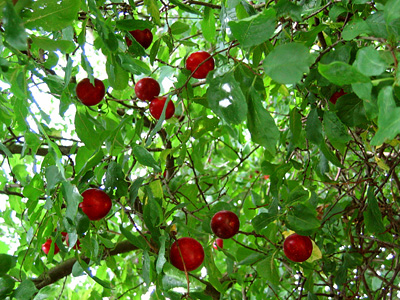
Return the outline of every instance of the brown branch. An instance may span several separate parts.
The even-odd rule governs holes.
[[[71,258],[57,265],[51,269],[41,275],[37,279],[32,279],[37,289],[41,289],[44,287],[54,283],[63,278],[71,274],[73,266],[77,260],[76,258]],[[104,252],[102,259],[104,259],[109,256],[113,256],[124,253],[130,252],[139,249],[128,241],[126,240],[117,244],[114,249]],[[81,255],[81,259],[87,263],[89,263],[90,259]]]

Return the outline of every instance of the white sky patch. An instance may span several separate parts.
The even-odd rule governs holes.
[[[230,88],[229,84],[225,83],[222,85],[222,90],[228,93],[232,92],[231,91],[231,86]]]
[[[224,99],[220,101],[219,102],[219,106],[226,108],[227,107],[233,104],[232,103],[229,99]]]

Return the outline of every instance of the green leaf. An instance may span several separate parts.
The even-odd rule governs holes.
[[[359,49],[357,53],[356,59],[353,65],[363,74],[367,76],[377,76],[381,74],[386,70],[387,66],[386,62],[382,59],[379,53],[373,46],[363,48]]]
[[[219,76],[211,80],[210,85],[207,91],[207,97],[209,106],[214,112],[216,114],[225,121],[230,124],[240,124],[246,119],[247,113],[247,107],[245,98],[239,84],[236,81],[232,72],[230,72],[223,76]]]
[[[275,81],[284,84],[294,84],[300,82],[304,75],[308,73],[310,65],[314,62],[314,56],[309,53],[309,48],[308,48],[302,44],[296,43],[289,43],[287,44],[280,45],[270,52],[264,61],[263,66],[266,74],[271,77]]]
[[[101,285],[103,287],[108,289],[112,289],[112,288],[109,282],[106,281],[99,278],[98,277],[91,274],[89,267],[85,261],[83,260],[78,260],[84,272],[92,279],[97,283]]]
[[[156,0],[144,0],[144,4],[147,8],[148,13],[152,16],[155,23],[159,25],[161,25],[160,19],[160,15]]]
[[[128,184],[125,180],[125,175],[122,169],[121,165],[114,161],[113,161],[109,163],[106,173],[105,186],[106,190],[114,190],[116,187],[116,195],[118,198],[126,196],[128,192]]]
[[[214,14],[214,11],[209,8],[210,7],[205,7],[204,12],[204,17],[202,21],[201,22],[202,33],[204,37],[208,42],[213,43],[215,42],[216,30],[216,22]]]
[[[6,299],[6,296],[12,292],[14,288],[15,284],[15,280],[10,276],[6,275],[7,276],[1,276],[0,279],[0,299]]]
[[[118,40],[113,30],[110,25],[98,18],[96,18],[95,21],[96,29],[99,35],[103,41],[105,45],[110,51],[115,52],[118,48]]]
[[[49,194],[60,182],[61,182],[65,180],[62,175],[57,166],[50,166],[46,168],[45,174],[47,182],[47,184],[46,188]]]
[[[82,106],[78,106],[75,117],[75,129],[78,136],[88,149],[93,150],[97,150],[101,147],[103,140],[100,134],[101,131],[96,130],[95,125],[98,126],[98,123],[87,113],[86,108]],[[99,128],[103,130],[103,128]]]
[[[343,30],[342,35],[343,39],[347,41],[351,41],[352,40],[358,36],[364,34],[369,34],[370,30],[368,24],[362,19],[354,19],[347,23],[347,24]]]
[[[32,36],[31,38],[34,44],[41,48],[45,50],[54,51],[59,50],[64,53],[68,53],[72,52],[75,48],[75,44],[71,41],[65,40],[55,40],[45,37],[38,37]]]
[[[258,263],[256,264],[256,268],[261,277],[262,278],[266,280],[271,284],[275,286],[279,286],[280,275],[279,277],[279,272],[274,255],[269,255],[269,256]]]
[[[142,273],[142,277],[147,286],[148,285],[149,285],[151,281],[150,276],[150,269],[151,269],[150,265],[151,263],[149,254],[147,250],[146,249],[143,253],[143,262]]]
[[[190,28],[188,24],[182,22],[176,21],[170,26],[171,32],[174,35],[178,35],[183,33],[189,30]]]
[[[253,88],[251,88],[250,93],[247,104],[248,104],[247,125],[250,132],[252,140],[257,143],[264,147],[273,155],[276,151],[276,146],[280,136],[280,134],[274,120],[269,113],[263,106],[261,102],[261,97],[259,93]]]
[[[151,167],[157,172],[161,172],[161,169],[159,165],[154,159],[151,153],[146,149],[142,146],[137,145],[132,149],[133,154],[139,163],[145,166]]]
[[[255,15],[242,19],[238,21],[230,21],[228,24],[234,36],[240,43],[244,47],[249,47],[261,44],[271,38],[274,33],[276,25],[276,17],[274,9],[268,9],[257,15]]]
[[[386,23],[389,24],[396,20],[400,18],[400,0],[389,0],[386,4],[384,10],[384,14]]]
[[[64,181],[62,185],[62,191],[65,201],[66,199],[67,204],[67,208],[65,213],[65,217],[69,218],[71,221],[74,220],[77,214],[78,210],[78,206],[81,201],[82,203],[82,197],[78,190],[76,186],[71,184],[70,182]]]
[[[295,108],[291,110],[290,115],[290,130],[292,134],[292,143],[295,145],[297,145],[301,137],[302,126],[301,115],[298,109],[296,108]]]
[[[176,5],[183,11],[185,11],[193,14],[200,15],[201,13],[197,10],[188,5],[182,3],[181,0],[172,0],[168,1]]]
[[[366,115],[365,109],[363,103],[363,101],[358,98],[353,94],[348,94],[339,98],[335,106],[337,110],[337,115],[342,122],[346,125],[350,127],[359,126],[368,122]]]
[[[65,0],[61,1],[53,0],[44,0],[40,1],[31,2],[29,7],[33,12],[25,22],[25,26],[30,29],[35,28],[37,29],[42,28],[43,30],[51,32],[61,30],[72,24],[77,17],[78,12],[80,8],[80,0]]]
[[[2,276],[9,272],[16,264],[17,258],[13,256],[5,254],[0,254],[0,262],[1,260],[0,269],[0,276]]]
[[[151,29],[155,26],[150,21],[142,20],[128,19],[124,19],[122,20],[117,20],[116,23],[116,27],[119,29],[130,31],[137,30],[137,29],[142,30],[147,29]]]
[[[371,144],[376,146],[380,145],[386,141],[390,141],[396,137],[396,135],[400,133],[400,120],[398,117],[400,113],[400,107],[396,107],[396,105],[393,96],[393,88],[390,86],[386,86],[380,90],[378,97],[378,105],[379,109],[378,122],[378,130],[375,135],[371,140]]]
[[[27,186],[24,187],[23,194],[24,196],[31,200],[38,200],[40,196],[41,196],[45,193],[44,187],[44,183],[42,178],[39,174],[35,174],[35,175]]]
[[[355,67],[343,62],[337,61],[330,64],[326,65],[320,63],[318,67],[319,73],[331,82],[339,86],[341,86],[356,83],[367,83],[371,80],[366,76],[358,71]]]
[[[323,138],[322,131],[322,126],[321,122],[318,117],[318,114],[317,109],[313,108],[310,112],[307,119],[306,126],[306,136],[308,140],[317,145],[318,145],[322,142]]]
[[[385,231],[385,227],[383,223],[382,213],[381,212],[377,201],[374,194],[374,189],[370,186],[368,189],[367,196],[368,202],[367,209],[363,212],[365,224],[365,226],[368,232],[377,236]]]
[[[149,247],[145,240],[142,236],[138,235],[138,236],[132,234],[131,230],[126,230],[128,229],[124,228],[122,224],[120,226],[120,230],[122,234],[126,237],[129,242],[140,249],[144,250],[148,250],[149,248]]]
[[[324,130],[329,140],[335,148],[339,149],[342,152],[344,152],[344,147],[351,139],[350,135],[349,135],[345,126],[340,120],[335,113],[328,111],[324,113],[324,117],[323,122]]]
[[[134,74],[139,75],[143,74],[148,75],[152,72],[147,64],[137,59],[132,58],[130,55],[126,54],[119,54],[118,57],[120,60],[121,67],[127,71]]]
[[[319,146],[320,151],[322,152],[326,159],[327,159],[336,166],[340,168],[344,168],[344,167],[334,153],[329,149],[325,143],[326,142],[321,142],[321,144]]]
[[[156,264],[156,268],[157,274],[161,274],[163,267],[166,262],[167,261],[165,257],[166,248],[165,246],[166,238],[163,234],[159,239],[160,243],[160,247],[158,253]]]
[[[22,300],[31,299],[32,296],[38,291],[34,284],[31,280],[27,279],[23,281],[22,282],[15,291],[14,293],[14,297],[18,300]]]
[[[273,7],[276,9],[278,17],[283,16],[287,16],[291,17],[294,21],[302,21],[301,15],[303,8],[300,6],[295,4],[288,0],[281,0],[277,2],[277,4]]]
[[[152,234],[158,231],[158,227],[162,221],[163,219],[163,214],[162,209],[158,202],[153,199],[150,196],[144,206],[143,213],[143,218],[146,225],[148,227]]]
[[[298,204],[291,207],[287,216],[287,226],[292,230],[301,235],[309,235],[317,231],[320,226],[320,222],[316,216],[317,212],[316,212],[315,208],[302,204]]]
[[[254,229],[257,233],[260,233],[262,229],[266,228],[268,224],[269,224],[277,219],[277,217],[275,214],[265,213],[261,213],[254,218],[253,218],[251,222]]]
[[[3,20],[4,36],[6,41],[13,47],[19,50],[27,50],[27,35],[24,28],[22,19],[18,15],[15,10],[13,5],[12,5],[11,1],[7,1],[6,5],[3,12],[4,17]]]
[[[0,142],[0,150],[4,152],[4,154],[5,154],[10,158],[14,157],[13,156],[13,155],[10,151],[4,144]]]

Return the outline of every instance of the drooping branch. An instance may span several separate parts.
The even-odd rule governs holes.
[[[32,279],[37,289],[41,289],[44,287],[54,283],[63,278],[70,275],[72,273],[72,269],[77,260],[76,258],[71,258],[57,265],[51,269],[41,275],[37,279]],[[109,251],[104,252],[102,259],[104,259],[109,256],[119,255],[120,254],[130,252],[139,249],[127,240],[121,242],[117,244],[115,248]],[[89,263],[90,259],[84,256],[81,256],[81,259],[87,263]]]

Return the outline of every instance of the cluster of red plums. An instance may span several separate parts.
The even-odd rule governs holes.
[[[152,78],[147,77],[138,81],[134,87],[137,98],[138,98],[144,101],[150,101],[149,110],[151,115],[157,120],[161,117],[165,104],[168,100],[166,96],[159,97],[160,90],[160,86],[158,82]],[[89,78],[85,78],[78,83],[76,87],[76,94],[78,98],[84,105],[89,106],[96,105],[101,102],[105,94],[105,87],[102,81],[96,78],[91,82]],[[214,69],[214,60],[208,52],[202,51],[191,53],[186,61],[186,69],[192,72],[192,78],[204,79],[210,71]],[[132,37],[146,49],[152,44],[153,36],[149,29],[140,30],[138,29],[129,32]],[[175,114],[175,107],[173,101],[169,101],[165,110],[165,120],[170,119]],[[132,42],[127,35],[125,39],[128,47],[132,46]]]
[[[106,216],[109,212],[111,210],[112,202],[110,198],[103,190],[91,188],[86,190],[82,193],[83,201],[79,204],[79,208],[81,208],[83,213],[87,215],[89,219],[93,221],[100,220]],[[42,249],[47,256],[50,249],[52,241],[49,237],[43,245],[42,243]],[[68,246],[69,246],[69,238],[67,233],[61,232],[62,235]],[[56,243],[54,249],[54,254],[57,254],[60,250]],[[79,249],[80,240],[78,240],[74,248]]]
[[[188,237],[184,237],[176,240],[172,245],[170,249],[170,263],[181,271],[191,271],[196,269],[204,262],[204,250],[201,244],[195,239]],[[158,120],[161,116],[165,105],[168,100],[165,110],[165,120],[170,119],[175,114],[175,105],[165,96],[158,97],[161,89],[159,83],[153,78],[147,77],[139,80],[135,85],[134,89],[137,98],[144,101],[150,101],[149,110],[151,115]],[[240,224],[238,216],[233,212],[224,210],[216,213],[211,220],[211,229],[217,237],[212,246],[217,250],[223,249],[223,240],[231,238],[238,233]],[[106,193],[98,189],[90,189],[82,193],[83,202],[78,205],[86,215],[92,220],[99,220],[105,217],[111,209],[111,201]],[[295,233],[287,237],[284,242],[283,249],[287,258],[295,262],[302,262],[307,260],[311,255],[313,247],[310,237],[302,236]],[[102,80],[94,79],[93,84],[87,77],[77,84],[76,89],[76,93],[79,100],[86,106],[92,106],[100,103],[105,94],[105,88]],[[202,51],[191,53],[186,60],[185,66],[191,73],[191,77],[198,79],[204,79],[215,66],[213,57],[208,52]],[[136,30],[128,32],[134,39],[146,49],[152,44],[153,36],[149,29],[143,30]],[[333,94],[330,100],[334,105],[337,99],[345,94],[342,90]],[[50,238],[42,246],[43,251],[47,254],[50,248],[51,242]],[[125,39],[128,47],[132,45],[130,38],[126,35]],[[55,245],[55,255],[59,250],[56,244]]]

